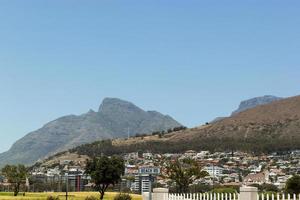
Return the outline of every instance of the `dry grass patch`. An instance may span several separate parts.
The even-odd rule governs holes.
[[[0,193],[0,199],[3,200],[11,200],[15,199],[20,200],[46,200],[48,196],[59,196],[60,200],[64,200],[65,198],[65,193],[26,193],[24,197],[21,193],[19,196],[15,197],[14,197],[12,193]],[[98,198],[99,198],[99,193],[95,192],[71,192],[70,191],[68,200],[85,200],[86,197],[90,196],[94,196]],[[107,194],[106,192],[104,199],[107,200],[113,200],[114,198],[118,193],[114,193],[108,192]],[[132,194],[133,200],[142,200],[142,198],[140,195],[136,195]]]

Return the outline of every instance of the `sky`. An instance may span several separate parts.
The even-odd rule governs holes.
[[[104,97],[117,97],[129,101],[146,110],[155,110],[171,116],[188,127],[198,126],[219,116],[227,116],[237,107],[241,100],[268,94],[284,97],[300,95],[300,12],[300,1],[264,0],[223,1],[175,0],[129,0],[125,1],[121,0],[2,0],[0,6],[0,152],[8,150],[13,143],[31,131],[38,129],[48,122],[64,115],[85,113],[90,109],[97,110]]]

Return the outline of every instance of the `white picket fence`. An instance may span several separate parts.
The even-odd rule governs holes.
[[[290,194],[278,193],[276,194],[258,194],[257,196],[257,200],[300,200],[300,194],[296,195],[297,194],[291,194],[293,195]]]
[[[195,193],[193,194],[169,194],[165,196],[164,200],[242,200],[244,199],[240,199],[240,195],[238,193],[234,194],[230,193]],[[297,194],[284,194],[278,193],[276,194],[258,194],[257,196],[257,200],[300,200],[300,194],[296,195]]]
[[[167,200],[239,200],[239,194],[225,193],[196,193],[192,194],[169,194]]]

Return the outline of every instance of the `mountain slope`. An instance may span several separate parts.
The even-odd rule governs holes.
[[[162,137],[158,136],[151,136],[136,138],[131,138],[128,140],[101,141],[81,146],[71,150],[71,152],[90,156],[100,155],[100,153],[111,154],[118,154],[126,152],[132,152],[140,150],[162,153],[172,153],[181,152],[192,149],[197,150],[225,151],[238,150],[249,151],[258,153],[276,151],[296,149],[300,149],[300,96],[297,96],[276,101],[266,105],[261,105],[251,109],[246,110],[235,115],[209,125],[194,128],[171,133],[167,134]]]
[[[30,133],[15,143],[10,150],[4,153],[0,154],[0,165],[3,165],[7,163],[19,163],[30,164],[51,154],[72,148],[81,144],[92,142],[96,140],[106,139],[110,138],[127,137],[128,132],[132,135],[139,133],[150,133],[154,131],[159,131],[181,126],[178,122],[168,116],[166,116],[154,111],[144,111],[133,104],[129,102],[114,98],[105,98],[101,104],[98,112],[90,111],[87,113],[79,116],[71,115],[62,117],[50,122],[38,130]]]
[[[246,110],[209,126],[202,128],[198,128],[185,134],[185,138],[191,138],[196,137],[198,142],[201,143],[211,141],[211,149],[236,149],[254,151],[267,151],[291,149],[300,148],[300,96],[297,96],[272,102],[273,103],[258,106],[254,108]],[[181,136],[177,135],[173,140],[182,140]]]

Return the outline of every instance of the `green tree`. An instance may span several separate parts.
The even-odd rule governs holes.
[[[265,183],[261,185],[261,190],[264,192],[278,192],[279,190],[276,185],[271,184],[267,184]]]
[[[14,189],[14,196],[17,196],[20,190],[20,186],[26,182],[27,172],[27,170],[25,166],[23,165],[7,165],[2,169],[2,173],[8,180],[8,182],[12,184]]]
[[[186,159],[180,160],[176,159],[175,161],[169,161],[166,166],[166,178],[170,179],[171,183],[175,183],[176,185],[176,192],[181,193],[187,193],[189,190],[189,185],[194,183],[195,181],[196,180],[204,177],[208,175],[207,171],[203,171],[201,167],[199,166],[197,162],[191,159]]]
[[[289,179],[288,180],[286,184],[286,192],[290,193],[299,194],[300,192],[300,177],[299,175],[295,175]]]
[[[104,196],[105,192],[109,186],[110,185],[114,185],[118,183],[121,179],[121,176],[124,174],[125,168],[123,159],[114,156],[112,157],[102,156],[98,158],[95,158],[87,162],[86,170],[86,174],[90,175],[95,188],[100,194],[100,199],[102,200]]]

